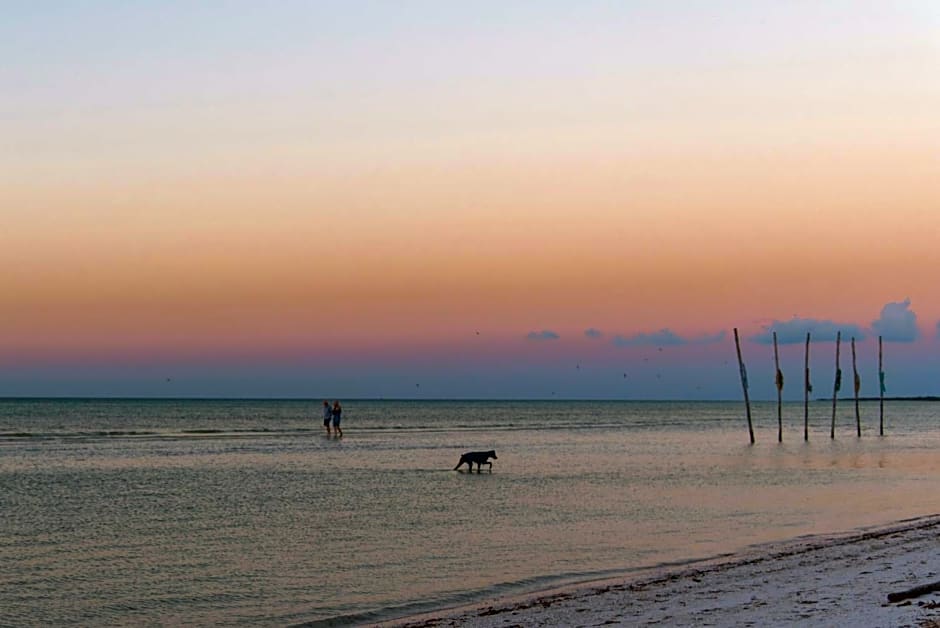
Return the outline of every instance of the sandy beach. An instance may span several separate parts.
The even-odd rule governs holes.
[[[576,587],[552,590],[521,598],[505,598],[478,605],[407,618],[380,625],[416,628],[447,626],[505,627],[510,626],[627,626],[644,625],[677,626],[779,626],[791,625],[895,627],[900,626],[940,627],[940,593],[928,593],[890,604],[887,595],[940,581],[940,514],[839,535],[804,537],[682,567],[663,568],[637,576],[593,582]]]

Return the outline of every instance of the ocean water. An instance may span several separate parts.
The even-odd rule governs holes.
[[[74,400],[0,400],[0,625],[242,624],[265,625],[360,623],[714,556],[800,535],[845,531],[940,511],[940,403],[887,402],[885,438],[877,436],[878,403],[862,403],[863,437],[856,437],[853,404],[841,403],[835,440],[829,439],[830,403],[812,402],[810,442],[802,441],[802,403],[786,404],[784,443],[776,442],[776,404],[754,404],[756,446],[749,445],[742,403],[654,402],[346,401],[343,439],[323,435],[318,401]],[[463,450],[497,450],[492,472],[468,473],[451,470]]]

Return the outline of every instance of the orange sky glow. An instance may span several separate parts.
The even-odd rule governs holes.
[[[560,28],[571,16],[555,8],[520,39],[482,24],[464,26],[445,8],[439,17],[461,37],[449,52],[428,32],[403,41],[395,22],[340,23],[369,32],[369,42],[353,48],[342,35],[242,59],[241,71],[220,61],[233,53],[234,32],[201,43],[216,55],[203,57],[113,57],[109,70],[59,47],[29,56],[0,86],[13,95],[0,124],[8,149],[0,153],[4,291],[0,292],[0,368],[213,360],[300,360],[469,359],[524,363],[539,352],[566,364],[584,354],[609,362],[638,350],[610,342],[667,329],[687,341],[739,327],[751,336],[776,321],[804,318],[870,328],[886,304],[909,301],[919,331],[908,349],[936,344],[940,300],[932,270],[940,267],[940,122],[940,17],[932,4],[913,3],[796,32],[785,28],[829,16],[827,8],[775,9],[762,21],[759,9],[727,9],[711,22],[641,3],[643,9],[609,9],[626,31],[608,33],[596,6],[568,31]],[[629,29],[632,18],[683,36],[665,43]],[[728,338],[717,348],[686,346],[700,363],[726,358]],[[544,65],[534,54],[554,38],[568,53],[548,52]],[[527,333],[550,330],[560,337],[533,343]],[[382,56],[392,42],[402,46],[396,59]],[[602,331],[600,343],[583,336],[588,327]],[[263,32],[291,16],[274,14]],[[78,84],[74,73],[101,79]],[[11,59],[17,42],[0,47]],[[186,16],[178,7],[168,23]]]

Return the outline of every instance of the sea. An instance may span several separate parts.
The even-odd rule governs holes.
[[[884,436],[879,435],[879,402],[860,403],[861,437],[857,436],[854,403],[839,402],[835,438],[830,438],[831,401],[810,402],[808,442],[803,437],[803,402],[782,404],[783,442],[778,442],[777,402],[753,404],[755,444],[750,443],[743,402],[344,400],[343,437],[325,434],[321,421],[322,400],[2,399],[0,407],[0,625],[340,625],[368,623],[556,587],[690,563],[801,536],[845,532],[940,512],[940,402],[893,401],[885,403]],[[462,452],[493,449],[499,458],[481,473],[452,470]]]

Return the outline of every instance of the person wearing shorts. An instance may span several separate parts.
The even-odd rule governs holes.
[[[323,403],[323,425],[328,435],[331,434],[331,427],[332,412],[331,407],[328,401],[324,400]]]
[[[338,400],[334,402],[332,410],[332,426],[334,431],[340,438],[343,434],[342,430],[340,426],[342,415],[342,409]]]

